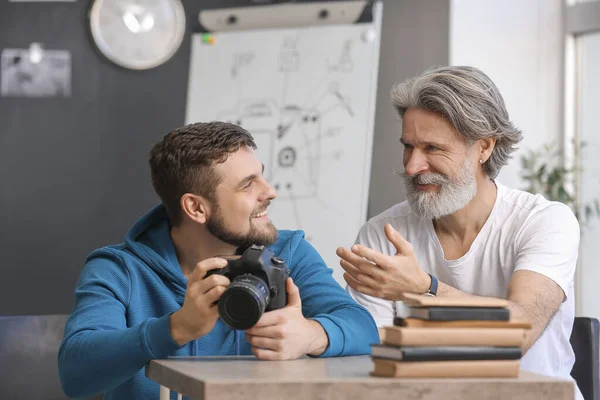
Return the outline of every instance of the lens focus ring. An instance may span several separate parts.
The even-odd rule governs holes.
[[[249,329],[257,323],[270,301],[270,296],[268,288],[265,282],[261,279],[253,275],[247,274],[235,277],[219,300],[218,305],[219,314],[224,323],[234,329],[242,330]]]

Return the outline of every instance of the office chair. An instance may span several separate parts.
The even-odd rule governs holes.
[[[57,359],[58,351],[63,335],[67,315],[17,315],[15,316],[0,316],[0,359],[3,365],[0,377],[0,399],[68,400],[68,398],[62,391],[58,374],[58,363]]]
[[[599,363],[599,322],[597,318],[576,317],[570,339],[575,355],[575,363],[571,372],[571,375],[575,380],[585,400],[600,400],[600,391],[599,374],[600,370]]]

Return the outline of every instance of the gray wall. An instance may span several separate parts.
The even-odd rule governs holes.
[[[70,311],[73,301],[73,290],[87,254],[100,245],[121,242],[128,227],[158,200],[151,188],[147,163],[147,152],[156,140],[184,121],[190,42],[188,35],[181,49],[170,62],[154,70],[135,72],[119,68],[102,58],[92,44],[86,23],[89,0],[81,0],[74,2],[36,2],[24,3],[0,1],[0,48],[27,48],[31,42],[42,42],[47,49],[65,49],[72,53],[72,97],[67,99],[0,98],[0,315],[65,313]],[[184,0],[188,16],[188,32],[200,8],[196,0]],[[204,0],[202,5],[213,7],[221,2]]]
[[[389,91],[393,85],[417,74],[430,67],[437,65],[447,65],[449,61],[449,26],[450,0],[384,0],[384,5],[376,114],[375,122],[368,216],[373,217],[395,204],[405,200],[404,188],[400,177],[395,175],[394,171],[402,170],[402,147],[399,142],[401,130],[401,121],[390,104]]]
[[[72,306],[74,286],[87,254],[101,245],[121,242],[125,232],[135,220],[158,200],[150,187],[146,153],[157,139],[184,121],[191,29],[201,8],[232,6],[247,2],[232,0],[184,0],[188,21],[188,35],[176,56],[166,64],[150,71],[134,72],[118,68],[102,58],[92,45],[85,22],[89,1],[80,0],[76,2],[0,3],[0,48],[27,48],[31,42],[41,42],[49,49],[65,49],[72,53],[72,97],[68,99],[28,99],[0,98],[0,315],[68,313]],[[413,75],[434,64],[448,63],[448,1],[391,0],[384,2],[383,32],[369,212],[371,216],[403,198],[400,182],[390,171],[402,164],[398,141],[399,123],[389,104],[388,93],[393,83]]]

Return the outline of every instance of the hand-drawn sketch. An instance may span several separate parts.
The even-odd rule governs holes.
[[[233,60],[231,70],[231,76],[233,79],[237,78],[240,68],[250,65],[255,56],[253,52],[242,52],[233,54]]]
[[[287,36],[289,37],[284,37],[280,52],[279,53],[279,72],[294,72],[298,71],[299,67],[299,55],[296,49],[296,45],[298,38],[291,36]]]
[[[339,72],[351,72],[353,68],[353,63],[351,53],[352,40],[346,40],[343,47],[341,54],[339,58],[335,64],[330,63],[329,68],[334,71]]]
[[[238,103],[233,109],[218,113],[215,119],[240,125],[250,131],[255,137],[262,154],[266,154],[265,167],[265,176],[280,193],[279,199],[298,199],[316,196],[319,184],[319,167],[322,157],[320,141],[325,137],[331,137],[331,130],[327,130],[327,136],[323,133],[322,122],[322,116],[337,107],[330,106],[324,113],[317,108],[306,108],[293,104],[284,105],[280,106],[274,99]],[[343,97],[337,91],[329,94],[335,96],[338,100]],[[352,115],[351,111],[341,99],[340,104]],[[341,128],[337,127],[336,133],[340,132]],[[340,151],[335,154],[339,159]]]

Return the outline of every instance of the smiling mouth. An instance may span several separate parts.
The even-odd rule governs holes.
[[[434,190],[439,188],[439,185],[433,184],[415,184],[415,187],[419,190],[423,191]]]
[[[267,214],[267,210],[265,210],[263,211],[253,215],[253,218],[259,218],[265,216]]]

